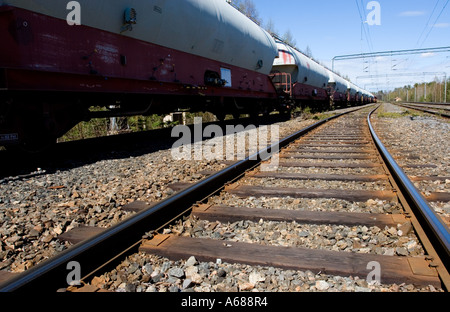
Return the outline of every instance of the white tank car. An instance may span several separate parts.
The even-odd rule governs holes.
[[[335,91],[341,93],[341,94],[345,94],[347,93],[350,86],[348,81],[343,78],[340,76],[334,73],[333,73],[336,83]]]
[[[279,50],[279,57],[274,62],[274,66],[273,71],[286,72],[292,74],[292,83],[300,83],[323,89],[329,86],[332,86],[336,92],[346,94],[351,87],[350,82],[323,66],[313,60],[285,43],[277,41],[277,45]]]
[[[308,57],[283,42],[277,41],[277,44],[279,52],[279,57],[274,62],[273,72],[281,72],[290,73],[292,77],[292,83],[300,83],[323,89],[327,87],[330,80],[330,74],[327,69]]]
[[[350,94],[351,96],[355,96],[357,92],[357,88],[356,85],[350,82]]]
[[[268,75],[272,68],[273,60],[278,53],[274,39],[264,30],[230,5],[224,0],[77,0],[81,8],[81,24],[106,31],[141,40],[188,53],[211,59]],[[0,5],[10,5],[65,20],[72,10],[67,8],[69,0],[0,0]],[[126,12],[132,12],[136,14],[136,23],[127,24],[124,19]]]

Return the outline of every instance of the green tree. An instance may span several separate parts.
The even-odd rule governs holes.
[[[275,26],[275,25],[272,19],[268,19],[270,20],[266,23],[265,27],[264,27],[267,32],[271,34],[276,34],[277,32]]]
[[[259,16],[259,14],[253,1],[254,0],[232,0],[231,3],[235,6],[244,14],[256,22],[260,25],[262,24],[262,20]]]
[[[293,47],[296,47],[296,42],[293,36],[291,31],[289,30],[287,30],[283,36],[282,40]]]
[[[305,51],[305,55],[311,58],[313,58],[312,52],[308,44]]]

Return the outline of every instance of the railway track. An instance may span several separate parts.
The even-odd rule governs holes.
[[[396,104],[404,108],[408,108],[431,114],[440,116],[446,118],[450,118],[450,105],[448,104],[441,104],[425,103],[421,104],[417,103],[404,103],[400,104]]]
[[[448,124],[445,119],[434,116],[422,114],[419,116],[410,110],[389,104],[382,105],[382,111],[387,113],[376,114],[374,119],[373,124],[380,138],[385,144],[391,154],[418,189],[425,195],[430,204],[441,216],[446,224],[450,226],[450,218],[447,207],[450,201],[449,177],[448,164],[448,141],[449,137]],[[439,196],[430,197],[430,192],[440,192]]]
[[[194,185],[180,184],[171,186],[177,194],[162,202],[154,204],[135,202],[125,208],[139,211],[136,215],[107,230],[83,228],[67,233],[63,238],[78,244],[53,259],[39,265],[1,285],[0,291],[21,291],[35,289],[54,291],[67,285],[67,262],[76,261],[82,265],[84,286],[81,291],[96,291],[98,287],[89,284],[93,277],[105,272],[124,256],[137,251],[169,258],[174,261],[184,261],[194,256],[196,261],[237,263],[342,276],[356,276],[363,280],[370,277],[382,283],[403,283],[447,289],[449,285],[448,271],[444,264],[448,264],[448,230],[414,190],[403,186],[404,177],[395,175],[389,156],[382,156],[386,151],[368,127],[368,110],[364,109],[347,115],[330,118],[284,139],[264,152],[280,146],[279,163],[275,171],[260,170],[261,157],[250,157],[218,173],[203,173],[211,176]],[[255,280],[239,284],[238,290],[251,290],[259,283],[271,283],[260,276]],[[314,290],[327,290],[325,283],[316,283]],[[320,247],[313,247],[315,239],[324,242]],[[331,183],[332,187],[323,187],[321,181]],[[308,209],[308,205],[315,206],[318,202],[319,209]],[[247,227],[254,230],[246,233]],[[385,208],[392,211],[387,215]]]

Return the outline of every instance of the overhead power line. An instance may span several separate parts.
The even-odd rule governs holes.
[[[419,72],[415,73],[403,73],[387,74],[373,75],[359,76],[356,78],[357,80],[362,79],[369,79],[379,77],[408,77],[427,76],[435,76],[439,75],[443,77],[444,77],[448,76],[446,72]]]
[[[437,7],[437,4],[438,6],[440,0],[437,0],[437,1],[431,14],[425,26],[425,27],[422,32],[416,44],[416,46],[419,46],[420,41],[422,38],[422,37],[427,29],[431,20],[431,18],[432,18]]]
[[[361,11],[360,4],[359,6],[358,0],[355,0],[355,1],[360,18],[362,26],[362,31],[360,32],[364,32],[369,50],[372,51],[373,49],[373,47],[370,34],[370,30],[367,26],[367,31],[366,29],[367,21],[364,20],[363,15],[364,10],[363,1],[361,0],[361,4],[363,7],[363,11]]]
[[[391,51],[386,51],[378,52],[364,53],[347,55],[335,56],[332,60],[332,68],[334,72],[334,67],[335,61],[349,60],[356,59],[376,57],[386,56],[403,55],[409,55],[427,53],[435,53],[450,52],[450,46],[445,47],[430,48],[418,49],[401,50]]]
[[[439,14],[435,21],[432,25],[432,26],[427,35],[422,43],[421,47],[424,43],[425,43],[428,38],[430,34],[434,28],[439,19],[447,6],[449,4],[450,0],[447,0],[447,1]]]
[[[444,11],[446,7],[449,2],[449,0],[447,0],[447,2],[443,7],[440,12],[435,21],[432,25],[430,22],[433,17],[440,2],[440,0],[437,0],[437,1],[432,11],[431,15],[430,15],[424,28],[418,39],[416,44],[414,48],[422,48],[435,26],[440,17]],[[411,66],[415,61],[416,59],[416,55],[410,59],[407,67]],[[422,38],[425,33],[428,29],[429,26],[430,28],[426,36],[422,42],[421,41]]]

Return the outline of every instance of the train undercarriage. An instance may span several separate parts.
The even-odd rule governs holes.
[[[209,112],[215,115],[218,120],[224,120],[226,115],[231,115],[236,119],[243,114],[247,114],[251,116],[267,115],[274,111],[287,113],[294,107],[281,101],[256,100],[251,98],[219,98],[199,96],[167,96],[132,94],[82,94],[35,92],[8,92],[0,96],[0,146],[5,146],[30,152],[37,152],[43,150],[56,143],[57,139],[66,133],[80,122],[98,118],[105,118],[135,116],[162,115],[179,111],[200,112]]]
[[[12,1],[17,5],[0,5],[0,33],[2,37],[2,46],[0,50],[0,146],[16,146],[28,151],[41,150],[54,143],[61,136],[80,122],[96,118],[101,118],[170,113],[181,110],[195,112],[207,111],[216,115],[219,120],[230,114],[236,117],[242,114],[259,115],[279,111],[283,113],[300,106],[331,108],[334,104],[347,105],[353,103],[332,96],[324,87],[313,87],[311,81],[293,84],[289,93],[276,89],[275,83],[269,76],[278,53],[277,43],[268,33],[222,1],[203,1],[201,11],[197,6],[200,2],[186,0],[167,11],[139,0],[139,12],[145,12],[153,18],[145,21],[160,29],[162,35],[148,31],[140,22],[122,31],[116,27],[116,23],[129,22],[126,18],[122,21],[122,0],[107,1],[102,25],[97,25],[97,15],[93,15],[81,25],[73,27],[62,17],[59,8],[63,1],[51,2],[40,0],[31,2],[25,1]],[[180,31],[185,29],[162,27],[167,21],[178,23],[181,16],[193,18],[192,23],[185,23],[185,27],[197,25],[200,21],[204,25],[180,36]],[[100,2],[82,1],[85,9],[89,7],[95,8]],[[208,40],[199,40],[199,31],[208,36]],[[217,7],[221,8],[221,19],[216,20]],[[207,11],[214,22],[204,16]],[[91,110],[100,106],[101,110]]]

